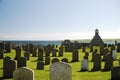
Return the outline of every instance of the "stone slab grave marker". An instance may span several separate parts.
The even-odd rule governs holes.
[[[77,50],[73,50],[72,57],[72,62],[76,62],[79,61],[79,55]]]
[[[13,72],[16,68],[17,70],[17,62],[13,60],[7,58],[4,62],[3,73],[3,77],[6,78],[12,78],[13,76]]]
[[[112,67],[111,70],[111,80],[120,80],[120,66],[115,66],[117,67]]]
[[[53,58],[51,62],[52,64],[56,62],[59,62],[59,59],[57,58]]]
[[[117,58],[117,51],[116,50],[112,50],[112,54],[113,60],[116,60]]]
[[[27,61],[26,57],[19,57],[17,60],[17,68],[24,67],[28,66],[27,65]]]
[[[37,70],[44,70],[44,62],[42,62],[38,61],[37,64]]]
[[[13,74],[13,80],[34,80],[34,71],[33,70],[26,67],[23,67],[16,69]]]
[[[0,59],[3,59],[4,57],[4,50],[0,48]]]
[[[88,67],[89,65],[88,61],[88,57],[84,56],[83,60],[81,62],[81,71],[88,71]]]
[[[20,46],[17,46],[15,49],[16,53],[15,60],[17,60],[20,56],[21,58],[21,52],[22,50]]]
[[[50,80],[72,80],[72,73],[71,70],[72,72],[71,67],[68,63],[60,62],[55,62],[57,63],[53,63],[50,67]]]

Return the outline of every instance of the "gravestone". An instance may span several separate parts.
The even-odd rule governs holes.
[[[117,46],[117,52],[120,52],[120,43],[118,43]]]
[[[46,57],[50,56],[50,52],[46,51],[45,53],[45,57]]]
[[[72,57],[72,62],[76,62],[79,61],[79,55],[77,50],[73,50]]]
[[[37,57],[37,47],[34,47],[32,55],[32,57]]]
[[[10,42],[6,43],[5,42],[5,47],[6,53],[11,53],[11,47],[12,43]]]
[[[57,58],[53,58],[51,62],[52,64],[56,62],[59,62],[59,59]]]
[[[112,67],[111,70],[111,80],[120,80],[120,66],[115,66],[117,67]]]
[[[50,57],[45,57],[45,65],[49,65],[50,63]]]
[[[13,74],[13,80],[34,80],[34,71],[33,70],[26,67],[23,67],[16,69]]]
[[[24,53],[24,58],[25,56],[27,60],[29,60],[30,54],[31,53],[28,52]]]
[[[59,52],[58,53],[60,54],[58,54],[61,58],[63,55],[63,47],[62,44],[59,48]]]
[[[3,59],[4,55],[4,51],[1,47],[0,49],[0,59]]]
[[[33,53],[34,49],[34,45],[33,44],[29,44],[30,52],[31,53]]]
[[[39,61],[38,63],[37,61],[37,70],[44,70],[44,63]]]
[[[113,66],[113,58],[111,53],[109,51],[109,53],[105,55],[105,62],[104,69],[102,70],[106,71],[110,71],[112,66]]]
[[[52,53],[52,57],[56,57],[57,53],[57,50],[55,49],[53,49]]]
[[[94,55],[93,63],[93,67],[92,71],[96,71],[101,70],[101,56],[97,51]]]
[[[105,61],[105,55],[108,54],[109,51],[108,48],[106,48],[104,49],[102,55],[103,53],[103,57],[102,61]]]
[[[92,54],[92,60],[91,61],[93,62],[95,55],[98,51],[96,48]]]
[[[7,61],[5,60],[10,60],[12,58],[8,56],[6,56],[3,60],[3,69],[5,65],[6,66],[5,64],[7,64],[5,62]]]
[[[19,57],[17,60],[17,68],[24,67],[28,66],[27,65],[27,59],[24,57]]]
[[[17,70],[17,62],[13,60],[9,59],[4,61],[3,73],[3,77],[6,78],[12,78],[13,76],[13,72],[16,68]]]
[[[117,58],[117,51],[116,50],[112,50],[112,54],[113,60],[116,60]]]
[[[89,65],[88,61],[88,57],[84,56],[83,60],[81,62],[81,71],[88,71],[88,67]]]
[[[62,60],[60,61],[68,63],[68,59],[66,58],[62,58]]]
[[[71,66],[67,63],[59,62],[57,62],[53,64],[50,66],[50,80],[72,80],[72,73]]]
[[[17,60],[20,56],[21,58],[21,51],[22,51],[20,46],[17,46],[15,49],[16,53],[15,60]]]
[[[90,52],[93,52],[93,46],[90,46]]]
[[[43,52],[44,52],[42,48],[39,47],[38,50],[38,59],[39,61],[43,61]]]
[[[82,52],[86,52],[86,47],[84,45],[82,48]]]

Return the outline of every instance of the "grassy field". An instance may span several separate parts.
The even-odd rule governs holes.
[[[79,49],[79,62],[77,62],[71,63],[72,57],[72,53],[70,52],[64,52],[64,56],[62,57],[56,57],[59,58],[61,60],[63,58],[68,58],[69,62],[70,66],[71,64],[72,70],[72,80],[110,80],[111,76],[111,72],[110,71],[104,72],[99,71],[93,72],[90,71],[92,68],[93,64],[91,61],[90,63],[91,59],[91,54],[93,53],[90,53],[89,57],[89,71],[86,72],[79,72],[81,67],[81,60],[83,59],[84,53],[83,54],[81,49]],[[35,80],[50,80],[49,77],[50,77],[49,74],[50,76],[49,72],[50,68],[49,70],[50,65],[45,65],[45,66],[44,70],[36,70],[36,66],[37,62],[36,63],[37,57],[30,57],[30,59],[31,60],[27,61],[27,67],[28,67],[34,70],[35,76]],[[15,56],[15,50],[11,50],[13,51],[10,53],[5,53],[4,57],[6,56],[10,56],[13,60]],[[3,71],[2,68],[3,64],[3,60],[1,58],[0,61],[0,77],[4,76],[3,75]],[[118,61],[114,61],[114,66],[118,66]],[[102,64],[102,69],[104,66],[104,62],[100,63]],[[1,79],[4,80],[13,80],[11,79]],[[118,52],[118,59],[120,55]],[[22,51],[22,57],[23,55],[24,51],[23,53]],[[51,57],[51,59],[53,58],[55,57]]]

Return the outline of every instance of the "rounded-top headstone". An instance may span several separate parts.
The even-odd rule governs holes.
[[[66,58],[64,58],[60,61],[68,63],[68,59]]]
[[[56,62],[59,62],[59,59],[57,58],[53,58],[51,62],[52,64]]]
[[[16,69],[13,74],[13,80],[34,80],[34,71],[31,69],[26,67],[23,67]]]

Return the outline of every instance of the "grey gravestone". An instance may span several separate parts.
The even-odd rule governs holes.
[[[37,62],[37,70],[44,70],[44,62],[39,62],[41,61]]]
[[[60,61],[68,63],[68,59],[66,58],[64,58]]]
[[[23,67],[16,69],[13,74],[13,80],[34,80],[34,71],[33,70],[26,67]]]
[[[55,63],[50,66],[50,80],[72,80],[72,76],[71,67],[68,63],[58,62]]]
[[[16,68],[17,70],[17,62],[13,60],[9,59],[7,60],[5,60],[3,70],[3,77],[6,78],[12,78],[13,76],[13,72]]]
[[[53,58],[51,62],[52,64],[56,62],[59,62],[59,59],[57,58]]]
[[[109,53],[105,55],[105,62],[104,69],[102,70],[106,71],[110,71],[111,69],[112,66],[113,68],[113,60],[112,55],[109,51]]]
[[[45,65],[49,65],[50,63],[50,57],[45,57]]]
[[[112,50],[112,54],[113,60],[116,60],[117,58],[117,50]]]
[[[117,67],[112,67],[111,70],[111,80],[120,80],[120,66],[115,66]]]
[[[17,46],[15,49],[16,53],[15,60],[17,60],[20,56],[21,58],[21,51],[22,51],[20,46]]]
[[[19,57],[17,60],[17,68],[24,67],[28,66],[27,65],[27,59],[24,57]]]
[[[29,60],[30,54],[31,53],[28,52],[24,53],[24,58],[25,56],[27,60]]]
[[[79,55],[77,50],[74,50],[72,54],[72,62],[76,62],[79,61]]]
[[[96,71],[101,70],[101,57],[99,53],[97,51],[94,55],[93,63],[93,67],[92,71]]]
[[[81,71],[88,71],[89,63],[88,64],[88,59],[85,55],[84,58],[81,62]]]

